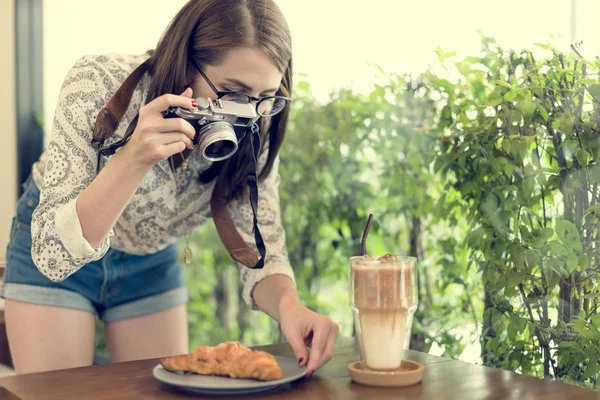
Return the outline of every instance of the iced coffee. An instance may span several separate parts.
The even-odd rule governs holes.
[[[415,281],[415,265],[416,259],[412,257],[401,257],[388,254],[382,257],[362,256],[350,258],[350,303],[353,310],[357,337],[360,345],[362,357],[366,364],[367,368],[374,370],[392,370],[400,368],[404,352],[409,342],[412,323],[412,318],[417,306],[417,301]]]

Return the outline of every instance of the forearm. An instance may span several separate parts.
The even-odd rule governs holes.
[[[280,322],[280,310],[286,308],[285,305],[290,302],[297,302],[299,301],[292,281],[285,275],[271,275],[259,282],[254,290],[253,295],[254,300],[260,309],[262,311],[278,322]]]
[[[82,230],[83,235],[94,249],[99,246],[113,227],[137,189],[150,168],[135,163],[124,148],[111,157],[106,165],[87,188],[81,193],[77,200],[76,207]]]

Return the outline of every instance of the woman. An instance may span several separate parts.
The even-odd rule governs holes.
[[[329,318],[305,308],[296,296],[294,275],[286,255],[285,238],[280,221],[278,189],[278,152],[285,133],[292,73],[291,38],[285,19],[272,0],[190,0],[174,18],[155,50],[139,56],[118,54],[82,57],[71,69],[62,85],[49,144],[34,168],[18,206],[11,233],[3,291],[10,348],[17,373],[22,373],[92,365],[96,315],[104,322],[108,346],[113,362],[170,355],[189,351],[185,305],[187,300],[176,243],[211,218],[210,199],[216,185],[223,188],[232,220],[247,246],[256,246],[253,216],[255,210],[266,249],[263,268],[240,266],[246,304],[278,321],[300,364],[311,374],[330,359],[339,329]],[[198,110],[197,98],[235,100],[236,104],[248,104],[261,116],[258,121],[260,141],[250,138],[251,132],[239,142],[237,151],[225,161],[209,161],[195,147],[196,130],[186,118],[164,118],[166,109]],[[111,98],[121,105],[123,113],[114,133],[103,144],[126,143],[109,158],[101,155],[92,135],[100,123],[99,113]],[[246,173],[259,142],[263,142],[258,159],[259,178],[257,211],[252,208],[247,196]],[[134,72],[141,74],[126,105],[115,93]],[[308,355],[305,343],[312,349]]]

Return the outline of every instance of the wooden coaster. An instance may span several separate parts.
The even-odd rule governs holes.
[[[416,384],[422,380],[424,371],[424,365],[415,361],[403,360],[400,369],[389,371],[379,371],[367,369],[363,361],[357,361],[348,365],[348,369],[351,377],[357,383],[370,386],[387,387],[401,387]]]

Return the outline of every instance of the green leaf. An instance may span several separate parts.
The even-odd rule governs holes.
[[[509,140],[505,138],[502,141],[502,147],[506,153],[511,154],[512,152],[512,141]]]
[[[580,337],[584,339],[593,340],[595,340],[600,339],[600,331],[599,331],[594,327],[596,329],[591,329],[587,328],[580,333]]]
[[[578,263],[581,268],[581,270],[583,270],[587,269],[590,265],[590,258],[587,254],[583,253],[579,255]]]
[[[581,335],[581,334],[585,329],[586,331],[586,325],[584,320],[580,318],[577,318],[574,323],[573,326],[574,331],[578,334]]]
[[[466,156],[464,155],[460,155],[458,159],[458,164],[461,169],[464,169],[466,165]]]
[[[588,164],[589,159],[590,155],[585,149],[579,149],[576,154],[576,158],[578,162],[581,167],[586,167]]]
[[[509,177],[512,177],[512,175],[514,171],[514,165],[510,164],[506,164],[504,167],[505,174]]]
[[[543,228],[540,233],[540,237],[545,240],[546,240],[550,239],[553,235],[554,234],[554,230],[552,228],[546,227],[547,228]]]
[[[600,314],[595,314],[590,317],[590,319],[591,323],[595,325],[596,327],[600,327]]]
[[[580,237],[579,233],[577,229],[573,223],[569,221],[564,219],[556,220],[556,231],[558,235],[562,240],[563,243],[576,251],[581,252],[582,250],[582,246]]]
[[[447,57],[448,58],[452,57],[456,55],[456,52],[454,51],[449,52],[445,52],[438,46],[436,50],[435,50],[439,60],[442,65],[444,61]]]
[[[600,203],[597,203],[587,209],[585,213],[585,215],[587,215],[591,213],[593,213],[597,215],[600,215]]]
[[[531,119],[536,108],[536,104],[532,101],[531,97],[528,96],[523,99],[517,102],[516,106],[518,110],[522,113],[523,117],[527,120]]]
[[[515,339],[518,334],[519,327],[519,323],[516,316],[513,314],[511,314],[510,320],[508,324],[507,329],[508,338],[512,341]]]
[[[513,101],[521,94],[520,91],[514,90],[514,89],[504,94],[504,99],[507,101],[511,102]]]
[[[561,278],[559,273],[553,268],[550,265],[546,264],[543,268],[544,274],[546,278],[547,286],[548,290],[552,290],[558,283],[560,279]]]
[[[561,116],[559,120],[559,126],[562,133],[566,135],[570,135],[572,132],[574,124],[574,120],[572,114],[569,112],[564,112]]]
[[[569,341],[566,341],[559,343],[558,348],[565,349],[571,348],[572,347],[577,346],[577,343],[575,342]]]
[[[498,95],[491,97],[486,101],[482,104],[485,107],[494,107],[499,105],[503,103],[504,99],[502,96],[496,96]]]
[[[540,158],[535,150],[532,150],[531,153],[531,159],[532,163],[535,167],[540,168]],[[544,176],[543,173],[541,173],[539,174],[543,177]]]
[[[600,102],[600,84],[592,84],[594,85],[590,85],[587,89],[588,91],[591,95],[596,101]]]
[[[588,173],[589,173],[592,179],[595,183],[600,183],[600,166],[596,165],[593,166],[588,168]]]
[[[536,249],[542,249],[546,246],[547,240],[542,238],[536,238],[531,242],[531,246]]]
[[[541,261],[540,257],[536,251],[534,250],[527,250],[525,254],[525,258],[527,262],[527,264],[530,269],[536,266],[539,266]],[[518,275],[519,281],[515,282],[518,283],[522,281],[524,277]],[[517,274],[515,274],[510,275],[513,276]]]
[[[600,365],[596,362],[594,362],[587,366],[586,370],[585,371],[582,376],[582,379],[585,380],[590,379],[588,378],[595,377],[600,371]]]
[[[578,265],[578,258],[576,254],[570,254],[569,256],[568,254],[566,261],[567,270],[570,274],[571,273],[576,270],[576,269]]]
[[[534,46],[550,51],[553,51],[554,49],[551,44],[547,43],[546,44],[542,43],[533,43]]]
[[[549,117],[547,112],[545,108],[543,106],[539,105],[538,104],[538,109],[540,113],[540,114],[545,122],[547,122]]]
[[[558,257],[565,257],[569,255],[570,254],[570,250],[562,244],[562,243],[555,240],[553,240],[548,243],[550,250],[553,256]]]
[[[310,86],[309,82],[304,81],[300,81],[297,85],[297,89],[301,91],[308,92],[310,91]]]

